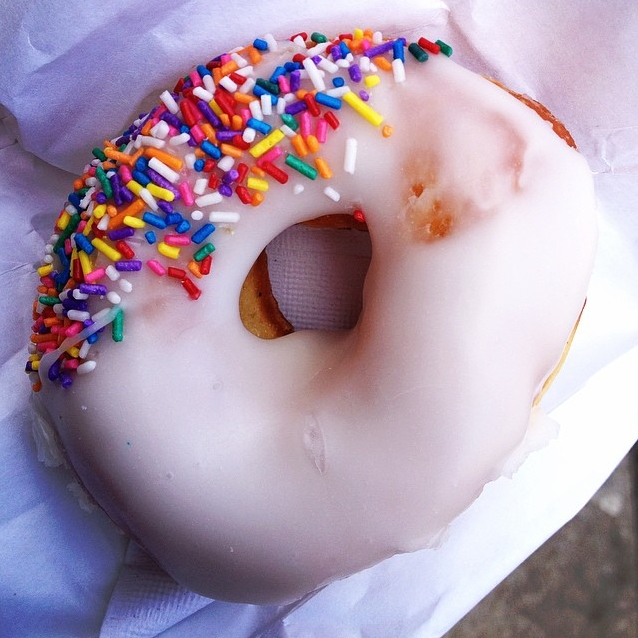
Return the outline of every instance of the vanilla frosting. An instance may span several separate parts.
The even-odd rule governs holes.
[[[67,389],[46,375],[58,352],[44,356],[40,363],[41,391],[35,396],[83,485],[121,528],[136,538],[177,581],[205,596],[234,601],[264,603],[288,601],[397,553],[427,547],[504,467],[540,411],[531,407],[541,387],[558,362],[584,302],[595,247],[594,189],[586,161],[555,134],[549,124],[506,92],[440,54],[421,63],[405,59],[406,78],[374,67],[363,74],[381,77],[365,104],[384,120],[371,123],[345,101],[337,113],[340,123],[317,152],[335,173],[331,179],[308,179],[280,161],[291,177],[285,185],[272,179],[259,207],[245,206],[235,197],[209,207],[173,203],[184,213],[214,210],[241,214],[237,222],[219,224],[212,236],[215,247],[211,274],[195,282],[203,293],[194,301],[172,280],[147,268],[126,277],[134,286],[101,319],[107,330],[119,307],[125,312],[124,337],[120,343],[103,336],[90,347],[95,371],[77,376]],[[261,250],[291,225],[326,214],[363,210],[373,246],[359,321],[353,329],[339,332],[303,330],[269,342],[255,337],[241,323],[238,302],[242,282]],[[298,43],[276,43],[257,70],[262,78],[305,49]],[[320,80],[305,66],[304,82],[325,82],[347,73],[347,66],[318,65]],[[129,239],[138,260],[158,259],[157,247],[141,237]],[[183,167],[181,174],[193,187],[201,174]],[[351,153],[343,170],[348,140],[356,140],[356,158]],[[173,153],[183,155],[190,148],[176,146]],[[393,126],[389,137],[380,132],[384,125]],[[280,123],[276,113],[262,121]],[[109,263],[101,253],[95,263]]]

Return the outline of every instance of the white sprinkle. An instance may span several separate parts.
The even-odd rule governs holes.
[[[108,215],[104,215],[99,221],[97,225],[97,228],[102,231],[106,231],[108,228],[108,226],[110,218]]]
[[[356,138],[347,138],[346,142],[343,168],[346,173],[353,174],[355,173],[355,169],[357,150],[357,142]]]
[[[336,60],[336,65],[340,68],[349,68],[351,64],[352,63],[348,60],[343,58]]]
[[[177,146],[182,145],[188,142],[191,136],[187,133],[181,133],[181,134],[174,136],[170,138],[169,143],[172,146]]]
[[[398,59],[393,59],[392,63],[392,67],[394,79],[396,83],[400,83],[405,82],[406,76],[405,67],[401,59],[397,58]]]
[[[304,67],[308,74],[309,79],[315,88],[320,91],[323,91],[327,88],[323,79],[322,74],[315,64],[312,58],[306,58],[302,63]]]
[[[205,89],[212,95],[214,92],[216,87],[212,75],[207,74],[202,77],[202,81]]]
[[[320,57],[320,60],[317,66],[328,73],[333,74],[339,71],[339,67],[335,63],[328,59],[324,57]]]
[[[238,86],[229,76],[225,76],[219,80],[219,85],[221,86],[231,93],[233,93],[238,90]]]
[[[163,177],[173,184],[177,183],[180,177],[178,172],[175,171],[165,164],[162,161],[155,157],[152,157],[148,162],[148,167],[160,174]]]
[[[78,356],[82,359],[86,359],[87,356],[89,351],[92,344],[87,340],[85,340],[82,344],[79,350]]]
[[[234,223],[238,222],[240,218],[240,214],[236,212],[213,211],[209,215],[209,221],[212,223]]]
[[[305,187],[301,184],[296,184],[293,189],[293,194],[296,195],[300,194],[304,191]]]
[[[223,196],[218,192],[214,192],[198,197],[195,201],[198,207],[204,207],[220,203],[223,200]]]
[[[121,276],[119,272],[112,264],[111,264],[106,267],[105,272],[108,278],[112,281],[117,281]]]
[[[164,147],[166,143],[164,140],[155,138],[156,137],[142,135],[138,135],[136,139],[134,144],[137,149],[141,148],[142,146],[147,147],[152,147],[160,149]]]
[[[187,168],[192,170],[197,159],[197,156],[193,153],[187,153],[184,157],[184,161],[187,167]]]
[[[245,77],[250,77],[254,76],[254,67],[251,65],[238,69],[236,72],[238,74]]]
[[[52,255],[50,254],[44,256],[43,261],[45,264],[49,264],[53,263],[54,259]]]
[[[301,35],[297,35],[293,40],[293,43],[300,48],[304,49],[305,51],[306,47],[306,44],[304,39]]]
[[[240,69],[244,68],[244,67],[248,66],[248,61],[238,53],[234,52],[230,54],[231,59],[235,62]]]
[[[268,33],[263,36],[263,39],[267,42],[269,51],[274,52],[278,51],[278,44],[276,40],[272,34]]]
[[[191,219],[195,221],[199,221],[203,219],[204,215],[202,211],[198,210],[195,210],[191,212]]]
[[[248,77],[246,81],[239,87],[238,92],[242,94],[246,94],[251,93],[256,84],[256,82],[252,77]]]
[[[232,169],[235,163],[235,158],[229,155],[225,155],[218,161],[217,166],[221,171],[226,172]]]
[[[272,97],[268,94],[264,94],[260,96],[261,109],[264,116],[268,116],[272,114]]]
[[[285,111],[286,106],[286,102],[284,98],[283,97],[279,97],[277,101],[276,108],[276,113],[280,115],[284,113]]]
[[[381,31],[376,31],[373,33],[372,42],[375,44],[381,44],[383,41],[383,35]]]
[[[279,128],[284,134],[287,137],[292,139],[293,138],[297,135],[297,133],[287,125],[283,125]]]
[[[243,134],[242,132],[242,140],[248,143],[252,143],[255,139],[256,135],[256,130],[250,127],[245,127]]]
[[[159,207],[155,199],[150,191],[146,188],[142,188],[139,193],[139,197],[143,200],[152,211],[156,212]]]
[[[118,283],[121,290],[126,293],[130,293],[133,289],[133,285],[128,279],[122,278]]]
[[[323,43],[318,43],[313,47],[306,51],[306,55],[313,57],[319,55],[321,56],[332,44],[332,42],[327,42]]]
[[[359,65],[360,69],[363,73],[366,73],[370,71],[371,62],[369,57],[365,56],[362,56],[359,61]]]
[[[79,289],[80,288],[77,288],[73,289],[72,294],[73,298],[77,300],[85,300],[89,298],[89,295],[85,293],[81,293]]]
[[[117,305],[121,303],[121,299],[120,295],[116,292],[115,291],[111,291],[107,293],[107,297],[108,301],[114,305]]]
[[[85,321],[90,319],[90,313],[87,311],[81,311],[73,309],[69,309],[67,312],[67,317],[72,320],[77,321]]]
[[[209,103],[213,98],[213,92],[212,92],[206,88],[200,86],[193,89],[193,94],[197,97]],[[210,76],[204,76],[207,77],[212,77]]]
[[[195,183],[192,190],[194,194],[199,195],[203,195],[206,191],[208,180],[207,178],[198,178]]]
[[[159,120],[156,125],[153,126],[150,131],[151,135],[159,139],[163,139],[167,137],[170,129],[168,123],[163,120]]]
[[[53,310],[56,316],[62,316],[64,311],[64,306],[60,303],[58,304],[54,304],[53,306]]]
[[[77,213],[78,212],[76,208],[76,207],[69,203],[65,208],[65,210],[69,215],[73,215]]]
[[[260,101],[254,100],[249,103],[249,109],[251,113],[252,117],[260,121],[263,121],[263,114]]]
[[[89,360],[91,361],[86,361],[78,366],[76,369],[77,374],[81,375],[90,373],[96,368],[97,364],[94,360]]]
[[[336,202],[340,200],[341,196],[340,195],[334,188],[330,187],[326,187],[323,192],[327,197]]]
[[[351,87],[345,85],[341,87],[335,87],[324,92],[330,96],[340,98],[347,93],[351,91]]]
[[[160,94],[160,99],[165,105],[169,111],[173,114],[177,114],[179,111],[179,107],[172,95],[167,89]]]

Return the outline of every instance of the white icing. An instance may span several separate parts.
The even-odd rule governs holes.
[[[263,205],[253,210],[234,199],[223,202],[224,213],[242,213],[231,232],[216,232],[213,274],[198,283],[204,291],[197,303],[148,270],[136,275],[135,291],[120,301],[126,317],[124,343],[98,342],[90,349],[99,366],[90,374],[78,376],[69,391],[45,381],[40,397],[82,482],[116,522],[135,537],[185,586],[214,598],[262,603],[285,601],[395,554],[430,545],[500,470],[526,435],[533,398],[558,360],[583,304],[595,243],[593,184],[586,164],[536,114],[497,87],[439,55],[424,64],[406,66],[408,82],[395,83],[390,73],[374,90],[370,104],[395,130],[389,140],[344,104],[339,131],[331,134],[319,153],[335,170],[343,165],[347,138],[357,139],[356,172],[314,182],[294,175],[285,187],[272,182]],[[274,341],[262,341],[245,330],[238,313],[239,290],[260,251],[289,225],[327,213],[355,209],[365,210],[373,249],[360,320],[354,329],[343,332],[301,331]],[[437,241],[425,241],[430,205],[455,215],[452,233]],[[322,194],[328,184],[341,196],[338,203]],[[154,248],[140,246],[141,259],[155,257]],[[425,188],[418,198],[411,188],[416,184]]]

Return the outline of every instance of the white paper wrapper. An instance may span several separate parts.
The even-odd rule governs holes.
[[[160,636],[174,638],[205,636],[398,636],[439,637],[588,501],[638,437],[638,406],[634,384],[638,374],[638,225],[635,220],[638,197],[638,62],[632,54],[638,31],[638,15],[632,1],[569,3],[450,1],[353,2],[339,9],[285,0],[262,3],[165,2],[161,6],[131,0],[107,5],[83,2],[13,3],[0,0],[0,103],[5,107],[0,113],[0,269],[3,325],[0,358],[0,634],[9,629],[11,637]],[[68,487],[71,473],[39,464],[30,431],[29,384],[22,371],[37,263],[73,177],[63,170],[80,171],[92,147],[122,128],[185,70],[234,45],[269,31],[282,38],[301,29],[342,32],[357,25],[394,33],[414,32],[451,42],[457,60],[543,102],[567,125],[594,171],[600,206],[600,247],[585,314],[566,366],[544,402],[560,425],[560,434],[544,449],[530,456],[513,478],[492,482],[473,506],[454,522],[441,548],[397,557],[328,587],[297,604],[282,608],[224,604],[205,599],[179,588],[135,547],[117,532],[101,512],[85,513]]]

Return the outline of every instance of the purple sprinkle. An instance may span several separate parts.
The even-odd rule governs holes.
[[[197,147],[199,146],[198,143],[194,140],[192,136],[191,136],[188,141],[188,146],[193,147]]]
[[[79,285],[79,289],[82,294],[105,296],[107,294],[108,290],[106,286],[99,284],[89,284],[83,283]]]
[[[285,107],[285,113],[288,114],[293,115],[301,113],[303,111],[307,110],[308,107],[305,101],[301,100],[290,104]]]
[[[122,260],[115,262],[115,269],[122,272],[140,271],[142,268],[142,260]]]
[[[61,373],[59,379],[60,377],[60,382],[62,386],[64,389],[68,389],[73,383],[73,379],[69,374],[65,373]]]
[[[51,365],[48,371],[47,375],[50,381],[55,381],[59,377],[60,373],[60,360],[58,359]]]
[[[179,130],[182,125],[182,122],[177,115],[173,114],[166,110],[159,118],[164,121],[171,126]]]
[[[389,51],[393,50],[394,42],[392,39],[369,49],[366,54],[368,58],[372,58],[386,53]]]
[[[120,193],[122,185],[118,173],[114,172],[109,178],[111,184],[114,202],[116,206],[121,206],[123,202]]]
[[[122,200],[127,203],[131,203],[134,199],[134,194],[125,186],[124,186],[120,189],[119,194]]]
[[[362,79],[362,74],[360,68],[358,64],[353,64],[348,68],[348,72],[351,80],[356,83],[360,82]]]
[[[290,78],[290,88],[293,93],[299,90],[301,83],[301,74],[299,70],[291,71]]]
[[[225,173],[222,178],[222,182],[225,184],[229,185],[231,184],[239,178],[239,172],[235,169],[231,169],[231,170]]]
[[[171,182],[167,180],[161,175],[152,169],[148,168],[146,174],[151,181],[157,185],[173,193],[175,199],[179,199],[181,195],[177,189],[175,189]]]
[[[367,102],[369,99],[369,94],[365,91],[363,90],[359,92],[359,94],[360,98],[365,102]]]
[[[312,57],[312,61],[317,65],[321,62],[322,58],[320,57],[322,56],[316,55]]]
[[[220,131],[216,131],[216,137],[218,141],[223,142],[227,142],[232,141],[237,134],[237,131],[222,130]]]
[[[335,62],[338,60],[343,58],[342,52],[340,46],[336,45],[335,45],[330,48],[330,53],[332,57]]]
[[[96,202],[99,204],[104,204],[107,202],[107,198],[104,192],[99,192],[96,197]]]
[[[131,237],[135,234],[135,229],[131,227],[123,226],[122,227],[112,230],[107,233],[108,238],[112,241],[116,241],[124,239]]]
[[[67,310],[71,310],[88,311],[88,304],[86,300],[78,300],[70,296],[62,301],[62,307]]]
[[[197,106],[200,111],[204,116],[213,126],[217,128],[221,126],[221,121],[218,117],[212,110],[206,101],[201,100],[197,102]]]
[[[218,189],[218,191],[222,196],[227,197],[231,197],[233,193],[232,189],[229,185],[225,184],[221,184]]]
[[[164,213],[169,214],[173,212],[173,207],[171,203],[165,200],[158,200],[157,202],[158,206]]]

